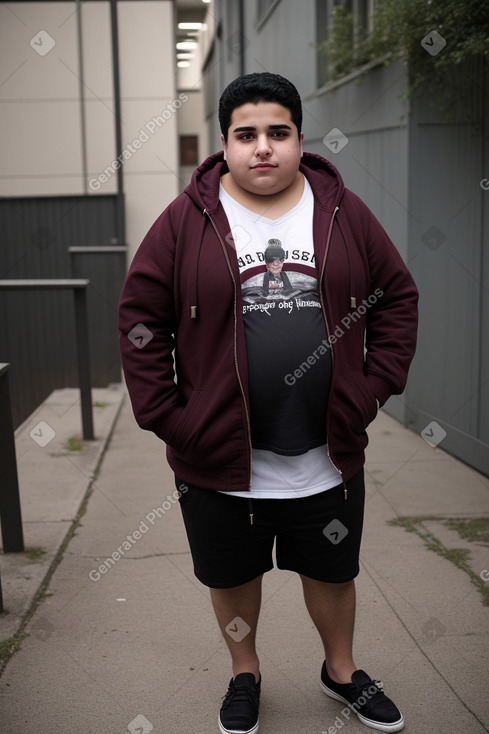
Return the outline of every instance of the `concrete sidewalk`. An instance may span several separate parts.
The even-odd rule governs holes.
[[[91,490],[86,509],[53,574],[46,594],[27,624],[25,637],[0,678],[0,730],[2,734],[50,734],[57,731],[78,734],[216,734],[218,709],[231,675],[227,649],[215,622],[207,591],[194,577],[180,511],[175,501],[173,480],[160,440],[136,427],[129,403],[125,400],[99,471],[90,478]],[[367,501],[361,572],[357,580],[358,604],[355,650],[356,663],[381,680],[405,716],[407,733],[479,734],[489,730],[489,707],[487,696],[489,645],[489,607],[483,605],[484,580],[489,578],[488,543],[464,541],[446,520],[489,516],[489,479],[475,472],[381,413],[370,429],[371,442],[367,454]],[[260,734],[355,734],[370,731],[355,718],[345,718],[342,705],[324,696],[318,685],[322,656],[320,640],[305,609],[297,576],[276,569],[265,577],[262,613],[258,634],[263,680]],[[56,477],[54,455],[51,472],[40,475],[33,459],[19,462],[23,508],[28,507],[30,520],[45,507],[43,497]],[[44,508],[43,540],[38,529],[34,545],[49,545],[49,534],[55,531],[58,545],[66,537]],[[6,608],[14,598],[6,560],[0,557]],[[60,477],[67,496],[72,489],[69,475]],[[391,525],[391,520],[413,516],[422,519]],[[25,522],[26,543],[31,544],[31,526]],[[0,621],[4,635],[9,614]],[[436,554],[425,546],[428,541],[439,550]]]

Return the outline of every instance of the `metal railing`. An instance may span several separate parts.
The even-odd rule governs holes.
[[[74,295],[76,344],[77,352],[78,378],[80,391],[83,440],[94,440],[90,363],[88,329],[87,288],[90,282],[88,279],[13,279],[11,280],[0,280],[0,290],[72,290]]]
[[[83,254],[122,254],[127,252],[127,246],[117,246],[111,245],[109,246],[73,246],[68,249],[70,255]]]
[[[19,488],[15,444],[11,407],[9,377],[9,364],[0,362],[0,481],[1,485],[0,498],[0,526],[4,553],[24,552],[24,543]],[[0,574],[0,612],[4,611],[2,587]]]
[[[0,521],[4,552],[18,552],[24,550],[24,545],[20,501],[16,457],[15,443],[11,407],[9,377],[9,364],[0,362],[0,452],[1,464],[0,477],[1,481],[0,504]]]

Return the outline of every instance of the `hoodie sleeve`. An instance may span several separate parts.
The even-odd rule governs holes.
[[[173,353],[176,328],[175,302],[173,288],[175,248],[175,237],[169,207],[155,222],[141,244],[130,266],[121,294],[118,311],[119,345],[123,370],[135,417],[141,428],[153,431],[166,442],[170,441],[182,409],[178,404],[178,392],[175,380]]]
[[[392,394],[400,394],[405,388],[410,365],[415,353],[416,345],[418,317],[418,290],[402,258],[380,223],[368,208],[358,197],[353,196],[362,224],[370,277],[370,293],[377,296],[375,304],[368,309],[366,324],[366,350],[364,371],[371,391],[382,406]]]

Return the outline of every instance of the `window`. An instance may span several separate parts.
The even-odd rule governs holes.
[[[180,155],[180,166],[194,166],[198,165],[198,135],[180,135],[179,141]]]
[[[322,46],[323,50],[318,51],[317,60],[317,84],[319,88],[331,79],[341,77],[344,67],[346,73],[365,62],[361,57],[360,42],[367,35],[371,28],[374,5],[374,0],[316,0],[316,21],[317,35],[316,39],[318,46]],[[333,17],[340,14],[341,20],[341,27],[337,26],[335,30],[335,38],[340,37],[344,52],[339,59],[336,53],[325,53],[325,44],[333,42]]]

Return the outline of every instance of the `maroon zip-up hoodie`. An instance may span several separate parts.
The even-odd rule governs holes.
[[[238,262],[229,224],[219,200],[219,178],[228,170],[222,152],[210,156],[195,172],[189,185],[156,220],[141,244],[130,267],[121,296],[119,308],[119,341],[124,373],[136,420],[141,427],[152,431],[166,443],[168,463],[181,480],[208,489],[231,491],[249,490],[251,471],[251,450],[247,358]],[[315,201],[313,227],[316,266],[322,306],[331,345],[333,371],[327,411],[327,436],[330,458],[346,482],[361,469],[368,440],[365,430],[389,395],[402,393],[415,350],[417,321],[417,289],[397,250],[375,217],[357,196],[345,188],[337,169],[319,155],[304,153],[300,168],[312,187]]]

